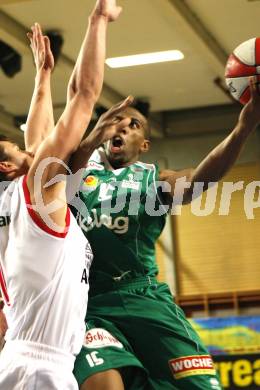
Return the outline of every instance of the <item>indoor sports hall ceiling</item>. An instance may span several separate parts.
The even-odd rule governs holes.
[[[117,69],[111,69],[106,64],[104,89],[99,104],[107,107],[129,94],[150,101],[154,119],[154,136],[161,136],[164,116],[160,113],[167,111],[176,112],[210,106],[232,105],[232,102],[219,85],[223,85],[225,63],[229,53],[241,42],[253,37],[260,35],[260,1],[255,0],[118,0],[118,4],[123,6],[123,12],[119,20],[109,26],[108,46],[107,57],[119,56],[175,49],[182,50],[185,59],[181,61]],[[62,53],[53,75],[53,99],[57,117],[65,103],[66,85],[80,46],[86,26],[89,13],[95,0],[0,0],[0,38],[18,51],[22,56],[22,71],[10,79],[0,70],[0,127],[18,138],[22,136],[20,130],[14,130],[13,117],[27,115],[34,79],[34,69],[27,39],[25,33],[35,21],[39,22],[45,30],[59,30],[64,38]]]

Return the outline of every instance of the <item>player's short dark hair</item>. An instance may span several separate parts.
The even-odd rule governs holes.
[[[145,139],[149,140],[151,135],[151,128],[148,121],[147,117],[143,115],[144,114],[137,109],[137,108],[131,106],[125,109],[127,110],[125,110],[129,115],[130,116],[135,116],[135,113],[139,113],[138,114],[141,118],[142,126],[144,133],[144,135]]]
[[[8,160],[8,156],[5,152],[4,146],[1,143],[0,146],[0,162],[2,161],[6,161]],[[8,137],[5,136],[0,134],[0,142],[11,142]],[[5,173],[1,172],[0,173],[0,182],[3,181],[5,181],[7,179]]]
[[[145,116],[143,112],[141,112],[138,108],[134,107],[130,107],[135,111],[137,111],[142,118],[142,124],[144,132],[144,135],[145,139],[149,140],[151,135],[151,130],[149,122],[147,116]]]
[[[135,99],[132,106],[131,107],[138,111],[142,116],[143,118],[143,122],[144,134],[145,138],[149,140],[151,135],[151,128],[148,121],[150,110],[150,103],[147,101],[140,99],[136,98],[138,99]]]
[[[11,139],[6,136],[2,134],[0,134],[0,142],[13,142],[10,140]]]

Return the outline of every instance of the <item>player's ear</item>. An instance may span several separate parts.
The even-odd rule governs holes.
[[[149,151],[150,145],[150,141],[145,139],[142,144],[141,147],[141,153],[145,153]]]
[[[8,161],[3,161],[1,162],[0,163],[0,172],[7,173],[11,172],[11,170],[12,172],[15,166],[12,162]]]

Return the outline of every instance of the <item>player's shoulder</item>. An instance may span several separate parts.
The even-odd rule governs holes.
[[[157,169],[156,164],[141,162],[142,161],[138,161],[133,165],[140,168],[141,169],[151,171],[155,171]]]
[[[86,166],[86,170],[93,170],[100,171],[104,170],[104,160],[103,151],[100,149],[96,149],[92,154]]]

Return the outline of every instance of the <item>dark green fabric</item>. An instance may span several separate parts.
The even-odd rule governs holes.
[[[80,194],[81,208],[87,207],[89,215],[77,211],[78,222],[92,247],[94,258],[90,271],[90,288],[86,327],[94,334],[107,331],[119,341],[102,346],[98,344],[85,344],[76,360],[74,373],[79,383],[95,373],[112,368],[119,368],[124,380],[126,390],[221,390],[215,375],[194,375],[180,379],[175,379],[169,363],[173,359],[190,356],[208,355],[207,351],[185,317],[181,309],[175,304],[166,284],[159,284],[154,280],[158,272],[155,257],[155,243],[165,224],[166,214],[152,216],[147,213],[147,200],[155,199],[155,210],[161,209],[160,196],[157,191],[156,183],[159,179],[158,167],[152,164],[136,163],[122,169],[114,170],[109,169],[103,151],[96,152],[90,160],[83,179]],[[111,213],[104,202],[105,198],[113,206],[120,204],[121,208]],[[92,353],[96,362],[85,358]],[[138,211],[135,215],[132,210]],[[120,183],[119,188],[115,183]]]
[[[128,366],[130,370],[135,366],[140,368],[135,372],[134,379],[142,383],[145,371],[140,369],[143,365],[149,373],[148,382],[143,385],[142,389],[166,390],[170,389],[201,390],[220,390],[221,387],[211,386],[212,379],[217,381],[217,377],[213,375],[195,375],[175,380],[169,366],[169,361],[180,357],[191,356],[208,355],[198,336],[184,316],[183,312],[174,302],[166,284],[161,283],[136,289],[136,284],[129,284],[127,288],[120,289],[103,294],[96,295],[90,299],[86,321],[88,327],[105,329],[124,345],[124,349],[109,347],[97,349],[88,349],[84,347],[76,361],[74,374],[79,382],[96,372],[102,371],[108,368]],[[98,350],[98,355],[107,361],[106,365],[90,368],[85,358],[86,352]],[[138,387],[128,379],[126,383],[126,390],[136,390]],[[122,372],[127,373],[126,367]]]
[[[155,188],[155,182],[158,178],[158,168],[154,165],[136,164],[120,169],[119,174],[101,167],[105,164],[100,164],[101,170],[90,169],[86,171],[81,186],[80,197],[82,208],[77,215],[79,224],[90,243],[94,254],[94,259],[90,273],[90,281],[93,285],[97,280],[102,283],[104,279],[116,277],[130,271],[132,278],[139,274],[144,275],[155,276],[158,272],[155,256],[155,243],[165,224],[166,213],[160,216],[151,216],[147,214],[148,199],[155,199],[154,208],[158,209],[160,203]],[[113,208],[117,204],[120,209],[111,212],[108,207],[109,203]],[[90,178],[95,185],[91,186],[87,184]],[[84,216],[86,206],[90,216]]]

